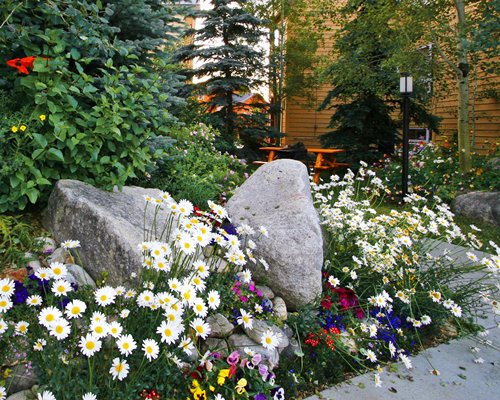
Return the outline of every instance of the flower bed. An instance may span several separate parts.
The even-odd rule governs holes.
[[[147,198],[147,207],[166,207],[172,211],[168,220],[155,222],[159,237],[148,236],[141,245],[144,261],[133,287],[77,287],[66,280],[66,265],[54,262],[29,275],[22,284],[5,277],[0,282],[0,349],[7,350],[7,356],[19,352],[21,361],[29,360],[40,381],[39,398],[46,399],[226,399],[273,399],[298,398],[302,391],[341,380],[353,373],[373,370],[375,386],[382,386],[381,366],[387,362],[400,361],[411,370],[411,356],[437,337],[448,338],[453,330],[460,334],[476,329],[470,315],[479,302],[487,303],[499,314],[496,288],[488,281],[500,270],[500,255],[478,259],[474,252],[469,253],[471,265],[457,265],[448,254],[435,254],[437,240],[479,249],[482,245],[474,234],[464,235],[455,224],[448,206],[437,199],[434,206],[418,195],[408,197],[405,209],[381,215],[372,207],[388,189],[374,173],[361,168],[357,177],[350,172],[342,179],[334,176],[329,183],[313,186],[313,195],[326,232],[327,255],[323,273],[323,294],[319,301],[296,313],[289,314],[285,325],[277,316],[254,280],[248,267],[259,258],[252,236],[267,234],[265,227],[256,231],[246,225],[233,230],[222,222],[226,216],[225,209],[209,201],[209,213],[199,212],[187,201],[174,202],[167,193],[162,199]],[[221,312],[241,332],[259,323],[269,323],[269,329],[263,331],[258,344],[265,350],[277,349],[281,340],[271,325],[281,325],[290,333],[290,350],[276,368],[267,356],[249,348],[236,352],[210,348],[207,339],[212,329],[207,318]],[[63,243],[77,259],[77,241]],[[481,274],[479,279],[462,281],[472,271]]]

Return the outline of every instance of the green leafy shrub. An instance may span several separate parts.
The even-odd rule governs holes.
[[[205,207],[207,200],[214,200],[223,202],[230,196],[231,192],[245,180],[245,163],[226,153],[222,153],[216,150],[213,143],[219,135],[217,131],[202,124],[197,124],[189,127],[180,129],[169,134],[176,142],[167,141],[163,138],[157,138],[151,143],[152,151],[161,151],[165,152],[156,162],[148,167],[148,174],[138,181],[138,184],[162,189],[170,192],[178,198],[188,199],[200,207]]]
[[[495,190],[500,190],[500,176],[492,159],[499,156],[498,150],[494,146],[488,155],[473,154],[472,159],[473,170],[466,174],[460,172],[457,145],[446,141],[443,146],[432,143],[426,144],[422,142],[414,146],[411,150],[410,155],[409,172],[410,190],[417,194],[426,197],[437,194],[443,201],[449,202],[462,192],[482,190],[490,191]],[[401,159],[401,149],[397,149],[394,155],[387,157],[377,164],[379,168],[377,172],[380,178],[384,179],[390,190],[389,197],[393,200],[399,200],[401,195],[401,172],[402,168]]]
[[[116,16],[114,4],[69,0],[64,2],[8,2],[0,17],[5,25],[0,31],[0,88],[1,92],[0,149],[0,212],[24,209],[28,203],[34,203],[45,198],[56,180],[66,178],[78,179],[108,189],[116,185],[120,187],[138,171],[144,171],[152,156],[145,144],[146,140],[157,134],[163,134],[176,122],[166,109],[175,102],[175,74],[164,50],[154,52],[143,49],[141,55],[133,45],[133,37],[120,38],[120,26],[109,25],[109,17]],[[168,45],[170,28],[165,28],[165,35],[156,39],[155,45]],[[141,38],[148,36],[141,32]]]

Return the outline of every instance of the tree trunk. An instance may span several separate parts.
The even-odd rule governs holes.
[[[470,66],[468,60],[466,21],[465,4],[465,0],[454,0],[458,21],[457,25],[458,35],[457,54],[458,52],[458,69],[457,73],[458,89],[458,118],[457,122],[458,136],[459,163],[461,172],[465,173],[470,171],[471,167],[470,141],[469,130],[469,77],[468,77]]]

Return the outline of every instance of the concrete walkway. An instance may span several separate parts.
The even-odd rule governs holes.
[[[381,375],[382,383],[381,387],[375,387],[373,373],[365,374],[326,390],[304,400],[442,400],[500,400],[500,316],[494,316],[492,312],[478,312],[481,319],[477,321],[488,330],[489,334],[485,336],[479,335],[452,341],[427,350],[412,358],[413,369],[408,370],[400,363],[393,365],[390,373],[386,367]],[[467,260],[465,254],[468,250],[460,247],[446,244],[439,244],[436,254],[446,248],[459,263]],[[430,372],[434,369],[438,370],[440,375],[434,375]],[[475,251],[478,256],[483,255]]]

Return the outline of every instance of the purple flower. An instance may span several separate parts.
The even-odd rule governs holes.
[[[255,285],[252,283],[250,283],[249,286],[249,290],[252,292],[256,291],[255,290]]]
[[[15,286],[13,303],[16,304],[24,304],[29,295],[27,288],[22,283],[18,281],[14,281]]]
[[[241,301],[245,303],[249,302],[248,301],[248,298],[245,296],[241,296],[240,298],[240,302]]]
[[[257,394],[254,398],[254,400],[266,400],[267,398],[265,394]]]
[[[259,370],[259,374],[264,378],[266,378],[268,374],[268,367],[264,364],[260,364],[258,370]]]
[[[238,363],[239,359],[239,355],[238,351],[234,351],[229,355],[227,359],[227,363],[230,365],[235,365]]]
[[[261,362],[262,358],[263,357],[259,354],[255,354],[252,358],[252,362],[254,366],[256,366]]]

